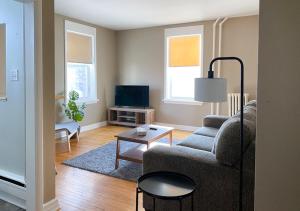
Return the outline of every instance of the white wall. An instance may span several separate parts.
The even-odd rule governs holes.
[[[25,96],[24,61],[23,49],[24,44],[23,37],[23,4],[19,2],[11,0],[0,0],[0,23],[6,23],[6,34],[7,32],[6,48],[7,55],[6,62],[7,72],[6,76],[7,80],[7,102],[0,102],[0,175],[7,174],[5,173],[14,174],[21,178],[25,176]],[[10,71],[15,69],[18,69],[19,75],[19,81],[10,81]]]
[[[255,208],[256,211],[300,211],[300,99],[300,0],[260,0],[260,26],[259,49],[258,88],[258,104],[256,160]]]

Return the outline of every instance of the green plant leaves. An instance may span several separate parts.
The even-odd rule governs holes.
[[[73,90],[74,91],[70,91],[69,95],[69,99],[73,101],[75,101],[79,99],[79,93]]]
[[[65,109],[65,113],[68,118],[74,121],[78,122],[82,121],[85,115],[84,110],[85,112],[86,106],[86,104],[84,103],[80,105],[79,106],[76,102],[79,98],[79,93],[75,91],[71,91],[69,94],[69,100],[67,104],[63,104],[63,105]]]

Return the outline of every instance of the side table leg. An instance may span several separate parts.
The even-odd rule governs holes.
[[[180,211],[182,211],[182,201],[181,197],[179,201],[180,205]]]
[[[138,204],[139,195],[139,191],[137,186],[136,191],[136,211],[138,211],[138,207],[139,203]]]
[[[115,168],[116,170],[119,166],[119,158],[120,146],[119,137],[117,140],[116,153]]]
[[[194,193],[192,193],[191,198],[191,211],[195,210],[194,209]]]
[[[155,211],[155,210],[156,204],[155,206],[156,201],[154,197],[153,199],[153,211]]]

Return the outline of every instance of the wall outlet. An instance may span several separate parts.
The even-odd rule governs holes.
[[[10,71],[9,74],[10,81],[18,81],[19,79],[19,73],[18,69],[14,69]]]

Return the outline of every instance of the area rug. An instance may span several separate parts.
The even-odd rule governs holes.
[[[128,161],[120,160],[119,168],[115,170],[115,166],[116,140],[109,143],[98,148],[81,155],[69,160],[64,161],[63,164],[73,167],[89,171],[106,175],[118,178],[132,181],[136,181],[142,174],[142,164],[132,162]],[[122,152],[126,151],[131,148],[136,146],[138,144],[124,141],[121,141],[120,146],[120,151]],[[168,145],[168,138],[164,138],[157,142]],[[173,145],[175,145],[180,141],[176,140],[173,140]]]

